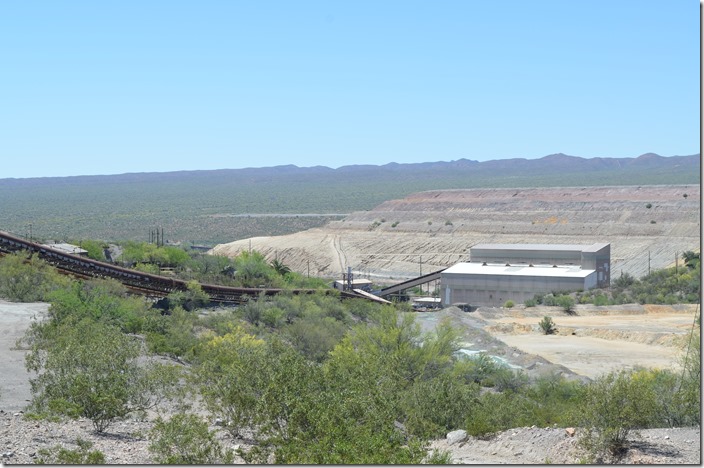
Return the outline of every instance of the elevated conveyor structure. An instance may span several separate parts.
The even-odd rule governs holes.
[[[378,294],[379,297],[389,297],[411,288],[435,281],[440,279],[442,273],[447,268],[414,278],[383,289]]]
[[[21,251],[38,254],[40,258],[57,268],[60,272],[81,278],[112,278],[117,280],[132,292],[155,298],[167,297],[171,292],[187,290],[187,282],[174,278],[151,274],[118,266],[71,254],[29,241],[0,230],[0,255]],[[238,304],[245,303],[262,295],[271,296],[285,292],[296,294],[312,294],[320,291],[313,289],[301,289],[287,290],[271,288],[242,288],[208,284],[201,283],[202,290],[210,296],[211,302],[219,303]],[[339,294],[342,299],[355,298],[369,298],[351,291],[337,291],[332,289],[323,291],[328,294]]]

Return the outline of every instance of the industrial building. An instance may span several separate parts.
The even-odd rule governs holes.
[[[568,292],[608,286],[610,282],[610,244],[599,243],[591,245],[509,244],[478,244],[470,249],[470,261],[457,264],[441,272],[441,298],[444,305],[463,303],[474,305],[501,306],[508,300],[519,303],[531,298],[536,294],[557,291]]]

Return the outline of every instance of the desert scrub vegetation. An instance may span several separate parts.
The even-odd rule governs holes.
[[[218,418],[234,440],[246,434],[254,448],[237,452],[247,462],[342,464],[419,463],[427,457],[428,441],[460,428],[481,437],[514,427],[559,425],[589,428],[584,443],[595,460],[620,454],[624,448],[624,435],[642,428],[700,424],[700,344],[696,327],[682,357],[682,372],[646,369],[606,375],[587,383],[555,374],[532,379],[483,353],[470,357],[460,353],[459,332],[442,321],[433,331],[422,333],[412,314],[394,306],[316,294],[295,296],[289,292],[273,297],[259,297],[242,306],[203,313],[199,302],[189,311],[179,296],[170,306],[160,310],[141,298],[131,296],[115,281],[71,281],[49,294],[51,304],[47,318],[30,326],[24,341],[29,350],[26,367],[36,373],[32,381],[33,400],[27,418],[84,417],[92,421],[96,431],[107,431],[114,421],[138,415],[146,408],[157,408],[168,399],[178,404],[178,414],[156,420],[149,438],[154,459],[157,463],[226,462],[230,456],[201,417],[194,414],[185,402],[202,401],[209,420]],[[181,365],[152,365],[152,353],[178,358]],[[248,254],[245,259],[270,268],[272,278],[284,278],[260,257]],[[613,406],[608,418],[598,416]]]
[[[568,314],[574,314],[576,304],[593,304],[599,306],[634,303],[643,304],[667,304],[698,303],[700,299],[701,270],[699,254],[688,251],[682,255],[682,266],[656,270],[638,279],[627,273],[623,274],[612,280],[610,288],[604,289],[594,289],[572,293],[557,292],[537,294],[532,298],[525,301],[525,307],[533,307],[537,305],[559,306]]]
[[[103,432],[116,420],[136,412],[141,412],[154,407],[159,403],[166,387],[175,385],[179,376],[176,368],[155,364],[146,366],[139,364],[140,346],[133,338],[120,332],[118,328],[86,318],[77,323],[63,324],[36,340],[26,359],[27,369],[38,374],[30,380],[33,397],[31,408],[36,414],[60,415],[76,418],[83,417],[89,419],[97,432]]]
[[[224,449],[216,439],[214,431],[209,430],[207,422],[200,417],[193,414],[180,413],[173,416],[166,421],[160,417],[156,420],[150,434],[151,443],[148,450],[153,454],[155,463],[162,464],[195,465],[232,464],[234,457],[232,451]]]
[[[548,335],[556,333],[557,330],[554,322],[550,316],[544,316],[542,320],[539,322],[539,326],[544,335]]]
[[[60,464],[75,465],[85,464],[92,465],[101,465],[106,464],[105,456],[101,451],[95,450],[90,450],[93,444],[89,441],[77,437],[75,443],[78,449],[69,449],[60,445],[56,445],[49,448],[39,450],[36,463],[41,465],[46,464],[56,465]]]
[[[0,257],[0,296],[12,301],[23,302],[46,301],[52,291],[59,289],[68,284],[68,279],[59,274],[57,270],[41,259],[35,254],[30,256],[27,252],[17,252]]]

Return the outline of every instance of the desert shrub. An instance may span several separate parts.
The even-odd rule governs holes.
[[[447,372],[432,379],[420,381],[413,385],[402,400],[403,410],[406,416],[405,425],[410,434],[423,438],[435,438],[444,436],[447,432],[462,426],[468,413],[478,398],[480,388],[476,383],[468,384]]]
[[[536,299],[532,298],[525,301],[524,304],[527,307],[533,307],[537,306],[538,303]]]
[[[483,386],[493,386],[493,381],[492,376],[497,373],[499,366],[488,354],[482,352],[472,356],[462,357],[460,359],[454,367],[453,373],[460,376],[467,383],[475,382]]]
[[[448,465],[452,464],[452,459],[451,452],[446,450],[433,450],[431,454],[423,460],[423,464],[427,464]]]
[[[248,252],[241,252],[234,261],[236,270],[235,277],[242,287],[257,287],[264,286],[269,287],[278,286],[281,278],[267,262],[263,254],[256,251]]]
[[[569,380],[556,372],[539,377],[529,386],[525,388],[524,395],[533,402],[531,419],[535,425],[542,426],[557,424],[562,427],[575,426],[578,422],[578,410],[585,388],[584,384],[576,380]]]
[[[130,333],[139,333],[143,325],[145,316],[149,307],[146,301],[141,297],[129,296],[125,287],[116,280],[112,279],[98,279],[83,281],[74,281],[67,287],[53,291],[48,297],[51,303],[49,310],[49,316],[53,324],[74,323],[87,319],[119,327],[122,331]]]
[[[513,308],[515,304],[512,300],[508,300],[504,303],[503,307],[506,308]]]
[[[514,370],[504,366],[500,366],[492,376],[491,379],[493,386],[497,391],[504,392],[508,391],[511,392],[517,392],[527,386],[529,382],[528,376],[521,370]]]
[[[157,310],[150,311],[144,320],[143,331],[146,336],[146,342],[151,352],[166,355],[190,357],[198,342],[194,332],[197,321],[197,317],[192,313],[188,312],[181,307],[177,307],[168,315],[163,315]]]
[[[583,435],[580,439],[580,443],[588,452],[594,462],[601,463],[620,459],[627,449],[627,439],[630,433],[639,428],[646,427],[656,418],[657,406],[656,395],[650,383],[632,372],[621,371],[607,374],[596,379],[586,389],[581,407],[581,425],[584,429]]]
[[[173,292],[167,296],[169,309],[173,309],[177,307],[181,307],[189,312],[206,305],[210,302],[210,298],[208,294],[203,291],[201,286],[197,281],[193,280],[188,282],[186,291],[177,291]]]
[[[575,302],[574,298],[568,295],[561,295],[556,297],[555,301],[555,305],[561,307],[565,313],[572,315],[575,311],[574,306],[575,308]]]
[[[244,319],[251,324],[258,327],[262,320],[262,316],[267,307],[265,303],[261,300],[256,301],[249,301],[242,307],[242,311]]]
[[[161,271],[160,267],[157,264],[145,263],[140,262],[133,265],[132,268],[139,271],[146,273],[156,275],[160,275]]]
[[[698,328],[693,328],[686,346],[684,348],[680,360],[683,369],[680,379],[675,398],[676,413],[678,416],[673,422],[673,424],[684,425],[701,425],[701,345],[700,332]]]
[[[608,297],[604,294],[598,293],[593,297],[593,301],[592,303],[597,306],[602,306],[609,305],[609,301]]]
[[[519,394],[511,392],[486,392],[480,396],[471,413],[466,415],[465,429],[470,436],[484,436],[512,428],[529,426],[533,424],[532,409],[535,403]]]
[[[261,318],[262,322],[267,326],[271,328],[277,328],[283,324],[285,316],[285,312],[277,307],[267,307],[263,312]]]
[[[283,334],[297,350],[309,359],[317,362],[321,362],[326,358],[328,354],[339,342],[347,331],[347,327],[342,323],[330,317],[323,317],[322,316],[306,316],[283,328]]]
[[[231,464],[234,458],[231,451],[226,451],[217,440],[214,432],[208,429],[208,424],[199,417],[193,414],[185,414],[181,413],[173,416],[166,422],[161,417],[156,420],[150,434],[151,443],[148,450],[153,454],[156,464],[198,464],[202,465],[209,464]]]
[[[29,371],[37,372],[37,377],[30,379],[32,398],[31,408],[39,414],[59,414],[74,418],[83,417],[91,420],[96,431],[104,432],[113,421],[134,412],[154,407],[160,400],[165,386],[174,384],[178,376],[172,375],[173,379],[162,379],[164,373],[155,378],[150,368],[139,365],[140,345],[134,338],[122,334],[117,328],[87,319],[74,324],[69,322],[58,327],[49,334],[35,340],[26,358],[26,366]]]
[[[75,442],[79,449],[70,450],[60,445],[38,450],[37,464],[49,464],[54,465],[61,464],[76,465],[81,464],[98,465],[102,465],[106,463],[104,454],[100,451],[95,450],[91,451],[92,443],[78,437]]]
[[[245,332],[242,327],[233,326],[229,332],[223,336],[211,338],[198,347],[196,354],[196,365],[194,371],[195,382],[199,387],[207,408],[214,414],[222,416],[225,421],[225,427],[235,436],[239,436],[242,429],[256,421],[257,407],[264,387],[263,383],[266,351],[265,342]]]
[[[100,261],[106,261],[104,251],[107,246],[108,245],[100,241],[88,239],[83,239],[79,240],[75,239],[71,239],[69,242],[87,251],[86,256],[92,259]]]
[[[617,288],[624,289],[629,287],[637,281],[635,277],[628,273],[622,273],[617,279],[613,281],[613,286]]]
[[[370,317],[379,306],[372,302],[366,300],[356,299],[344,301],[348,310],[351,315],[360,319],[365,320]]]
[[[46,301],[52,291],[62,288],[69,284],[70,280],[58,273],[56,269],[39,258],[37,254],[29,256],[26,252],[18,252],[0,257],[0,296],[12,301],[23,302]]]
[[[419,463],[427,454],[420,439],[405,434],[396,424],[411,418],[404,411],[403,399],[417,384],[438,379],[452,366],[453,342],[456,336],[444,325],[431,335],[423,337],[411,314],[402,314],[390,307],[384,307],[374,315],[370,324],[356,327],[329,353],[329,357],[320,365],[310,362],[288,345],[275,339],[269,344],[266,364],[260,367],[266,375],[257,413],[260,417],[257,445],[250,451],[242,454],[246,461],[262,463],[270,458],[276,463],[357,464]],[[437,385],[427,384],[426,390],[447,388],[434,380]],[[438,410],[439,421],[447,413]],[[419,423],[416,427],[423,432],[425,425]],[[430,399],[441,401],[439,394]],[[426,419],[417,414],[415,420]]]
[[[546,316],[539,322],[539,326],[543,333],[543,334],[547,335],[554,334],[557,330],[554,322],[550,316]]]

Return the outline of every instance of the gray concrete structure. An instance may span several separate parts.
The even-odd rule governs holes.
[[[475,263],[485,263],[520,265],[547,265],[572,266],[577,265],[584,269],[597,271],[597,287],[608,287],[610,283],[610,243],[596,243],[591,245],[537,244],[478,244],[470,248],[470,262]]]
[[[520,303],[532,298],[535,294],[562,291],[568,292],[608,286],[610,279],[610,244],[576,245],[518,244],[480,244],[470,248],[470,262],[457,264],[441,272],[441,298],[444,305],[463,303],[474,305],[501,306],[508,300]]]

